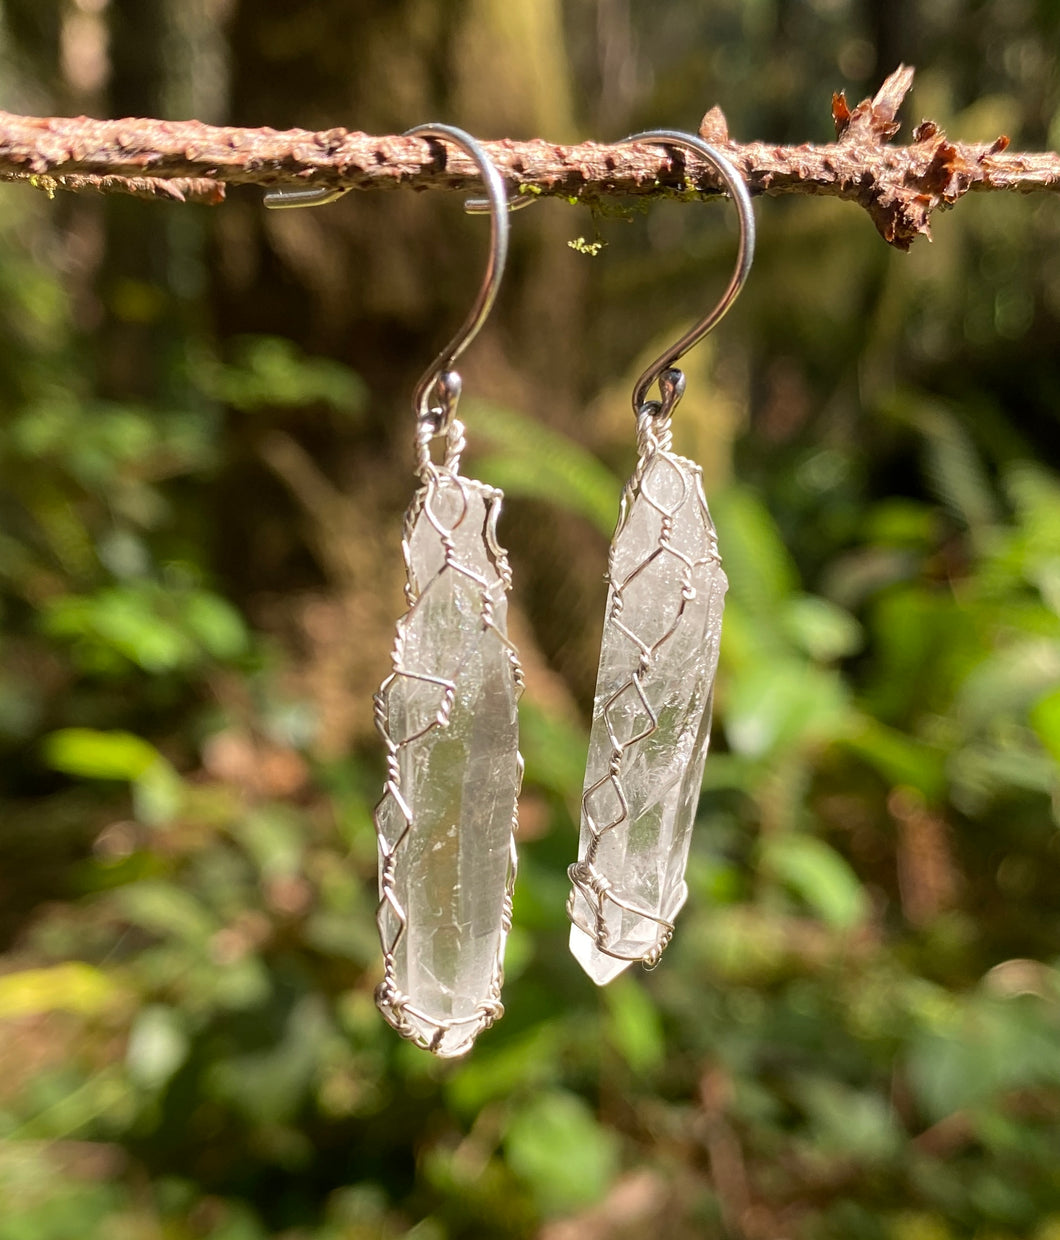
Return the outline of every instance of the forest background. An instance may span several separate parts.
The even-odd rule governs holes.
[[[738,1237],[742,1240],[1056,1240],[1060,1235],[1060,441],[1060,205],[1055,196],[970,195],[907,255],[888,249],[856,206],[814,197],[759,201],[759,255],[746,292],[719,331],[687,359],[688,391],[674,424],[679,449],[701,461],[730,581],[713,741],[690,866],[690,898],[661,967],[596,990],[567,955],[564,912],[604,595],[603,568],[621,481],[634,460],[630,384],[647,358],[712,303],[732,261],[735,231],[723,208],[664,202],[597,213],[549,200],[513,217],[513,253],[498,308],[462,368],[473,467],[509,494],[501,531],[515,568],[515,633],[527,670],[519,881],[502,1020],[460,1064],[442,1064],[399,1040],[376,1014],[374,805],[383,769],[370,711],[401,605],[400,514],[412,490],[410,388],[465,311],[481,269],[486,231],[451,194],[363,193],[323,210],[267,214],[252,188],[213,208],[2,187],[0,241],[0,1240],[473,1240]],[[869,95],[901,60],[918,66],[903,132],[930,116],[956,138],[1060,149],[1060,6],[1053,0],[674,0],[664,5],[563,0],[2,0],[2,105],[19,113],[150,116],[389,133],[438,119],[487,137],[611,140],[643,127],[691,128],[717,103],[738,140],[831,141],[830,90]]]

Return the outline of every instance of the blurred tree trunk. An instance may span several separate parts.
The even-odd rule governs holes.
[[[308,351],[337,357],[366,379],[370,403],[358,425],[337,424],[316,410],[231,417],[228,466],[218,485],[216,522],[224,573],[249,599],[258,599],[257,619],[282,628],[306,654],[307,674],[347,700],[345,711],[336,703],[328,749],[337,750],[371,729],[370,694],[386,665],[393,620],[400,610],[398,520],[413,487],[409,393],[419,375],[465,314],[484,267],[487,230],[482,218],[468,218],[448,195],[353,195],[326,209],[267,213],[257,191],[234,192],[215,222],[214,305],[222,340],[253,332],[291,336]],[[347,0],[311,0],[294,10],[285,0],[237,0],[230,27],[232,123],[396,132],[431,119],[456,123],[483,137],[516,134],[574,138],[559,0],[477,0],[470,4],[401,0],[387,7]],[[550,203],[515,218],[511,261],[499,305],[462,367],[466,391],[573,425],[583,359],[578,350],[584,263],[568,249],[569,213]],[[556,537],[539,522],[527,522],[528,553],[568,570],[573,556],[557,553]],[[570,644],[569,624],[548,645]],[[306,595],[268,602],[292,587]],[[521,538],[507,517],[503,536]]]
[[[168,0],[110,0],[108,8],[112,71],[110,94],[111,113],[116,116],[151,116],[159,114],[165,103],[169,58],[166,54],[168,26],[166,15]]]
[[[875,73],[877,77],[890,72],[901,63],[911,64],[920,63],[920,25],[915,0],[870,0],[868,11],[870,34],[876,53]]]
[[[43,4],[36,0],[5,0],[2,9],[3,23],[15,53],[12,59],[24,69],[18,86],[32,97],[47,98],[49,105],[61,92],[60,54],[61,50],[62,20],[61,7],[56,4]],[[39,114],[46,114],[49,108],[44,108]]]
[[[100,392],[111,399],[155,400],[166,387],[168,347],[178,327],[167,281],[170,256],[168,229],[171,223],[166,211],[144,211],[141,204],[131,201],[106,203],[105,234],[97,282],[101,318],[97,353]],[[168,77],[174,64],[174,48],[168,37],[167,0],[111,0],[107,12],[110,46],[109,110],[113,116],[165,116]]]

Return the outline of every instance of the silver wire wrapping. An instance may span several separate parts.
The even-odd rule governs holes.
[[[479,1033],[500,1017],[504,948],[510,925],[516,866],[516,803],[522,776],[516,709],[523,682],[517,655],[507,636],[506,609],[512,574],[496,535],[502,492],[458,473],[464,426],[449,417],[444,465],[431,461],[428,444],[439,427],[421,419],[418,442],[421,484],[406,515],[403,542],[408,612],[398,621],[392,671],[375,697],[376,723],[387,750],[387,783],[374,815],[379,845],[379,926],[385,973],[375,995],[382,1014],[400,1034],[443,1058],[467,1053]]]
[[[400,1034],[442,1057],[458,1056],[470,1049],[478,1033],[503,1014],[500,999],[505,941],[510,928],[515,871],[516,804],[522,777],[516,708],[523,682],[516,652],[506,636],[506,609],[512,574],[496,535],[502,492],[458,474],[464,427],[454,416],[462,385],[454,364],[482,328],[496,299],[507,257],[509,204],[502,176],[470,133],[434,121],[411,128],[406,135],[461,148],[477,165],[487,197],[469,205],[490,210],[491,232],[485,272],[466,319],[413,389],[420,486],[406,515],[403,542],[408,610],[398,624],[391,672],[375,697],[375,719],[387,749],[387,782],[374,816],[378,838],[380,902],[377,917],[384,958],[384,977],[375,994],[381,1013]],[[269,207],[302,207],[335,201],[345,190],[281,190],[265,197]],[[431,460],[430,443],[443,435],[447,446],[442,466]]]
[[[725,183],[738,214],[740,228],[735,268],[718,303],[647,368],[634,385],[633,404],[638,430],[638,463],[624,494],[609,560],[609,592],[582,804],[578,861],[568,869],[573,886],[568,906],[571,952],[595,982],[603,986],[637,959],[649,967],[657,963],[672,935],[674,918],[688,896],[684,875],[707,749],[726,580],[721,566],[698,465],[672,453],[671,415],[684,390],[684,374],[673,365],[722,320],[747,280],[753,259],[756,229],[752,204],[744,177],[720,152],[697,136],[670,129],[635,134],[623,141],[683,147],[706,159]],[[647,393],[657,381],[661,400],[647,401]]]
[[[688,896],[684,874],[707,750],[725,590],[727,586],[697,464],[673,453],[669,413],[660,416],[660,403],[650,401],[638,412],[638,464],[625,489],[609,560],[609,591],[582,804],[579,858],[568,870],[573,886],[568,906],[571,951],[592,979],[603,986],[635,961],[654,966],[672,936],[674,918]],[[668,410],[679,396],[684,381],[679,371],[667,371],[662,385]]]

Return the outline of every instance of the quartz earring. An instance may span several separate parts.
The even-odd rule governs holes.
[[[465,429],[455,415],[461,386],[454,362],[487,318],[498,290],[507,250],[508,222],[503,180],[479,145],[464,131],[431,123],[408,133],[454,143],[477,163],[491,204],[492,240],[486,277],[466,323],[419,383],[414,398],[419,485],[406,516],[403,542],[408,610],[398,623],[391,670],[375,698],[376,722],[387,751],[387,780],[375,814],[379,851],[379,927],[385,972],[375,996],[383,1016],[404,1037],[444,1058],[462,1055],[503,1012],[500,995],[516,868],[514,836],[522,763],[518,748],[517,702],[523,685],[519,662],[506,630],[506,598],[512,581],[507,558],[496,537],[502,492],[459,472]],[[431,446],[442,440],[441,461],[432,459]]]
[[[739,251],[734,274],[718,306],[641,375],[633,394],[639,460],[623,496],[608,566],[609,587],[582,805],[578,860],[568,870],[573,885],[568,905],[571,952],[596,984],[606,984],[634,962],[655,965],[672,936],[674,919],[688,896],[684,876],[708,745],[726,582],[697,464],[672,452],[671,419],[686,382],[674,363],[719,322],[746,281],[754,252],[754,215],[744,180],[726,159],[696,136],[657,130],[625,140],[682,146],[702,156],[728,189],[741,217]],[[659,399],[647,400],[652,384],[658,383]]]

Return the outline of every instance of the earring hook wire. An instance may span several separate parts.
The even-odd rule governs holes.
[[[492,210],[492,204],[489,198],[470,198],[464,201],[464,211],[469,214],[483,214]],[[515,194],[506,201],[509,214],[515,213],[539,200],[532,195],[525,195]]]
[[[482,179],[485,197],[467,200],[466,210],[478,214],[490,213],[491,236],[486,269],[476,297],[462,325],[418,382],[413,392],[413,403],[419,420],[437,434],[445,430],[451,421],[460,392],[460,379],[452,368],[486,321],[497,297],[507,257],[510,213],[534,202],[533,196],[509,200],[503,178],[480,144],[467,132],[454,126],[432,122],[412,127],[402,135],[450,142],[462,150],[475,164]],[[349,190],[324,187],[281,189],[264,194],[264,205],[271,209],[284,209],[326,205],[344,196]]]
[[[327,205],[340,199],[351,191],[347,188],[315,187],[306,188],[286,188],[267,191],[263,196],[263,203],[265,207],[273,210],[311,207]]]
[[[707,162],[723,181],[737,209],[740,229],[736,262],[729,284],[710,313],[691,327],[644,371],[635,385],[632,400],[634,411],[638,416],[647,403],[647,395],[653,383],[660,381],[664,410],[671,409],[683,388],[683,384],[664,384],[665,373],[692,348],[709,334],[725,315],[744,286],[752,265],[755,245],[755,220],[751,198],[744,178],[731,162],[715,148],[696,135],[674,130],[662,129],[638,133],[622,139],[616,146],[637,143],[681,147],[696,153]]]
[[[456,362],[478,333],[488,317],[497,297],[507,257],[509,233],[509,211],[506,186],[499,172],[482,147],[469,133],[456,127],[437,123],[426,123],[407,130],[404,135],[451,142],[472,159],[479,171],[491,220],[491,235],[486,267],[477,295],[463,323],[416,385],[413,395],[413,405],[419,419],[439,433],[446,428],[453,415],[460,388],[459,378],[453,371]]]

